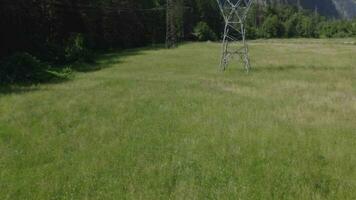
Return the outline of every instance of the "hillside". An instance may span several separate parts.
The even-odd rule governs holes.
[[[342,16],[346,18],[352,18],[356,17],[356,0],[333,0],[335,6],[338,11],[341,15]]]
[[[256,1],[263,4],[284,3],[299,6],[305,9],[314,10],[318,10],[319,14],[332,18],[346,18],[350,19],[354,17],[356,17],[356,0],[258,0]]]

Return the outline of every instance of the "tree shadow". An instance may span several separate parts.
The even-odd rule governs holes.
[[[102,51],[98,52],[95,56],[95,58],[93,62],[81,62],[75,63],[72,65],[72,69],[78,72],[89,72],[98,71],[103,69],[112,67],[114,65],[118,64],[123,63],[124,58],[141,55],[145,54],[146,51],[159,50],[163,49],[165,45],[157,45],[153,46],[149,46],[130,49],[114,49]]]
[[[107,68],[113,67],[113,66],[124,62],[123,60],[128,57],[140,55],[144,55],[146,51],[156,50],[160,50],[164,48],[164,45],[158,45],[154,46],[150,46],[131,49],[124,49],[126,50],[118,49],[114,49],[103,51],[98,52],[94,59],[93,57],[93,62],[78,62],[71,64],[71,69],[76,72],[84,73],[88,73],[98,71]],[[48,81],[39,83],[24,83],[6,84],[0,85],[0,96],[10,94],[18,94],[42,90],[41,88],[36,86],[42,84],[57,84],[73,80],[70,78],[55,78]]]
[[[4,95],[13,94],[21,94],[31,92],[48,90],[40,86],[43,84],[48,85],[53,85],[68,82],[72,80],[73,79],[67,78],[54,78],[49,81],[41,82],[26,83],[22,83],[4,84],[0,85],[0,97]]]
[[[119,63],[123,63],[124,58],[126,58],[134,56],[143,55],[147,53],[147,51],[157,51],[165,48],[164,45],[156,45],[154,46],[140,47],[138,48],[122,50],[119,49],[107,51],[106,53],[102,54],[97,58],[97,62],[102,65],[105,65],[104,68],[106,67],[110,67],[111,66]]]
[[[0,86],[0,98],[2,95],[13,94],[20,94],[30,92],[37,91],[40,89],[37,87],[32,87],[28,85],[27,86],[25,85],[2,85],[4,86]]]

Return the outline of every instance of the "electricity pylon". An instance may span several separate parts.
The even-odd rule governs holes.
[[[173,48],[176,46],[177,40],[177,29],[175,21],[175,10],[174,1],[176,0],[167,0],[166,5],[166,48]]]
[[[177,42],[179,37],[183,37],[181,36],[184,35],[184,13],[186,9],[188,9],[189,8],[184,6],[184,0],[166,0],[166,47],[168,48],[172,48],[177,46]]]
[[[230,60],[236,55],[240,57],[244,65],[246,72],[249,72],[251,68],[250,64],[249,55],[249,51],[248,46],[246,40],[246,29],[245,24],[247,15],[250,8],[254,0],[217,0],[221,12],[225,22],[224,34],[223,39],[222,55],[220,65],[220,69],[224,71],[227,69]]]

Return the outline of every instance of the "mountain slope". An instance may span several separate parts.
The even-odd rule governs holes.
[[[356,0],[333,0],[333,2],[336,8],[342,17],[348,18],[352,18],[356,17]]]

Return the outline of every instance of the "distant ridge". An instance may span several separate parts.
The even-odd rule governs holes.
[[[342,17],[350,19],[356,17],[356,0],[333,0],[335,6],[338,11]]]

